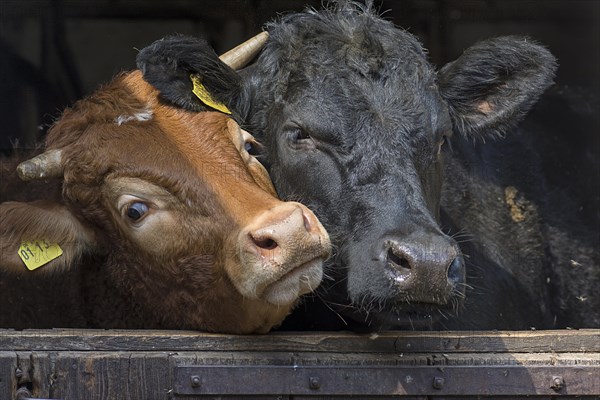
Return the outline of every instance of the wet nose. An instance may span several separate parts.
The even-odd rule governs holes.
[[[299,296],[315,289],[321,283],[323,262],[329,257],[331,250],[329,236],[314,214],[307,208],[299,203],[285,202],[262,212],[240,231],[238,237],[239,263],[228,263],[225,267],[231,281],[242,295],[248,298],[261,298],[272,304],[282,305],[289,304],[296,300]]]
[[[289,206],[286,205],[269,211],[269,215],[257,224],[257,227],[248,231],[248,245],[255,251],[264,257],[268,257],[272,259],[284,258],[286,253],[292,250],[294,245],[311,239],[313,235],[319,235],[316,228],[317,222],[313,214],[303,207],[297,205]]]
[[[245,244],[246,250],[255,253],[266,261],[276,265],[283,265],[288,264],[297,258],[301,258],[300,251],[309,254],[318,250],[328,252],[330,247],[325,243],[328,239],[324,230],[314,214],[304,206],[298,203],[284,203],[271,209],[258,218],[247,230]]]
[[[423,234],[417,238],[413,237],[408,239],[393,238],[385,240],[384,245],[385,253],[384,262],[395,287],[413,301],[441,304],[447,303],[458,285],[464,283],[465,275],[464,260],[456,244],[450,238],[440,235],[432,235]]]

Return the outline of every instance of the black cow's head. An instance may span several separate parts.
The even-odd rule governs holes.
[[[265,161],[280,197],[304,202],[316,213],[330,234],[338,253],[328,273],[336,279],[326,285],[325,296],[333,303],[342,304],[338,311],[370,323],[400,326],[408,313],[414,321],[415,311],[429,313],[456,305],[464,293],[465,265],[458,244],[441,230],[439,217],[442,163],[447,141],[454,134],[483,139],[501,135],[523,115],[551,82],[556,62],[547,50],[525,38],[501,37],[481,42],[468,49],[460,58],[437,71],[430,65],[421,46],[415,37],[373,14],[371,10],[342,4],[330,10],[292,14],[268,26],[270,39],[255,63],[238,74],[219,66],[225,81],[236,82],[237,87],[222,99],[239,113],[248,127],[266,146]],[[171,38],[156,43],[140,52],[138,63],[147,80],[163,91],[168,99],[192,109],[197,107],[195,98],[186,105],[182,99],[188,94],[173,92],[170,82],[175,75],[202,72],[212,67],[201,44],[191,39]]]

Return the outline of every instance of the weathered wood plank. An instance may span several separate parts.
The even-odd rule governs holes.
[[[17,366],[18,374],[16,374],[16,382],[17,386],[21,386],[30,385],[33,381],[33,376],[34,366],[33,361],[31,358],[31,353],[27,352],[16,352],[17,362]]]
[[[0,399],[11,399],[14,393],[16,388],[16,384],[15,371],[17,367],[17,360],[16,353],[7,351],[0,351]]]
[[[187,350],[226,351],[291,351],[377,353],[409,353],[413,352],[454,353],[493,352],[499,353],[526,352],[600,352],[600,329],[581,330],[528,331],[508,332],[415,332],[393,331],[378,334],[330,333],[313,333],[299,332],[249,336],[224,335],[185,331],[135,331],[105,330],[26,330],[22,331],[0,330],[0,350],[63,351],[183,351]]]
[[[375,353],[329,353],[297,352],[292,353],[278,352],[178,352],[172,356],[174,361],[173,366],[207,365],[236,366],[326,366],[330,367],[345,366],[426,366],[430,365],[439,366],[461,365],[466,366],[503,365],[510,366],[594,366],[598,367],[600,372],[600,354],[596,353],[463,353],[456,354],[424,353],[397,354]]]
[[[68,399],[109,399],[128,398],[123,396],[127,391],[128,365],[129,355],[125,353],[113,353],[109,352],[97,353],[89,352],[84,354],[69,352],[57,353],[56,362],[56,379],[51,396]]]
[[[482,368],[492,373],[509,368],[531,376],[541,383],[551,373],[573,374],[577,369],[600,376],[600,330],[508,332],[388,332],[370,335],[347,333],[278,333],[256,336],[236,336],[174,331],[43,330],[0,330],[0,385],[0,399],[12,397],[17,384],[13,373],[18,364],[25,370],[19,383],[29,385],[32,396],[44,398],[81,399],[167,399],[180,398],[175,391],[175,376],[179,368],[202,366],[218,368],[232,366],[239,368],[327,368],[331,371],[352,368],[361,368],[366,371],[381,370],[390,375],[390,368],[426,369],[437,368],[455,370],[463,367]],[[264,399],[337,399],[344,398],[328,395],[297,393],[293,395],[285,394],[254,397]],[[575,383],[579,396],[589,387],[590,396],[600,396],[599,389],[586,382]],[[425,400],[427,395],[405,392],[402,399]],[[253,399],[230,392],[219,399]],[[383,399],[389,396],[372,396],[366,389],[360,399]],[[516,398],[515,392],[505,398],[496,391],[496,400]],[[191,393],[183,395],[186,400],[202,399]],[[538,392],[536,399],[547,397],[547,392]]]
[[[172,380],[168,354],[159,352],[142,353],[110,352],[95,352],[29,353],[18,353],[18,360],[15,366],[19,366],[24,371],[19,383],[28,384],[32,396],[43,398],[81,399],[167,399]],[[8,362],[0,359],[0,368],[7,368]],[[0,397],[0,399],[10,399],[12,395],[5,397]]]
[[[67,399],[158,399],[167,399],[164,389],[166,377],[161,380],[153,370],[155,366],[151,361],[140,370],[140,364],[145,364],[146,356],[136,357],[124,352],[89,352],[83,353],[63,352],[56,355],[56,380],[51,395],[55,397]],[[149,375],[147,382],[138,379],[145,374]],[[159,357],[163,364],[167,362],[165,357]],[[156,358],[149,355],[147,359],[151,360]]]
[[[172,370],[169,359],[169,353],[131,353],[129,361],[127,388],[127,398],[152,400],[157,399],[168,399],[170,394],[172,385]]]
[[[55,360],[56,356],[55,353],[46,354],[32,353],[29,355],[33,369],[31,376],[32,381],[31,390],[31,396],[39,398],[52,398],[53,388],[55,380]]]
[[[33,372],[33,387],[32,392],[36,397],[71,399],[145,399],[149,400],[179,398],[174,390],[174,372],[178,368],[202,365],[207,367],[266,368],[274,367],[325,368],[336,372],[346,368],[381,369],[403,367],[411,370],[421,368],[434,368],[439,371],[458,366],[466,366],[480,370],[479,366],[526,369],[545,368],[545,376],[578,368],[600,371],[600,358],[598,353],[498,353],[459,353],[439,354],[409,353],[405,354],[379,353],[325,353],[319,352],[201,351],[169,353],[165,352],[134,352],[68,351],[64,352],[18,352],[23,367]],[[15,353],[6,352],[10,357],[0,358],[0,372],[14,373]],[[256,398],[290,400],[286,393],[275,396],[260,396]],[[409,393],[402,399],[424,400],[424,397]],[[223,399],[253,399],[232,394],[231,396],[218,396]],[[371,397],[365,390],[361,399],[382,399],[387,397]],[[316,392],[314,397],[304,397],[314,399],[336,398],[329,396],[320,396]],[[193,400],[196,396],[189,397],[186,393],[185,400]],[[590,386],[591,391],[599,389]]]

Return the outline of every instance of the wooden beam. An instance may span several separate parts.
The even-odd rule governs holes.
[[[600,329],[499,332],[495,331],[461,332],[421,332],[391,331],[378,334],[357,334],[346,332],[320,333],[294,332],[276,332],[266,335],[245,336],[239,335],[211,334],[189,331],[53,329],[49,330],[0,330],[0,350],[55,351],[180,351],[192,349],[196,351],[291,351],[369,353],[467,353],[490,352],[499,353],[572,352],[600,352]]]

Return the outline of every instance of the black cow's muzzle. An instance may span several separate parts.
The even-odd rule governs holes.
[[[465,263],[461,252],[457,244],[452,238],[437,231],[425,232],[421,230],[405,234],[386,234],[369,243],[359,242],[347,249],[348,296],[355,312],[365,312],[370,320],[385,320],[386,325],[391,321],[397,321],[399,326],[407,322],[413,323],[419,320],[429,321],[439,315],[447,315],[459,308],[465,295]]]
[[[392,237],[384,239],[379,245],[381,249],[377,260],[390,283],[397,301],[416,302],[444,305],[464,287],[465,273],[464,261],[459,248],[453,240],[443,235],[421,235],[417,237],[410,237],[406,238]]]

